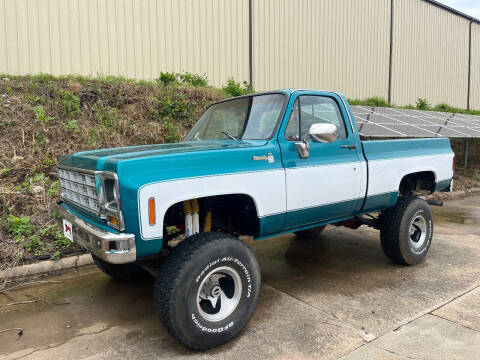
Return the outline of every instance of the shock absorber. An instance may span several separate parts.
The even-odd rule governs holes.
[[[192,212],[192,208],[190,202],[190,200],[185,200],[182,205],[185,217],[185,236],[188,237],[192,235],[193,233],[193,225]]]
[[[210,211],[208,211],[205,216],[204,223],[204,232],[209,232],[211,231],[212,217],[212,212]]]
[[[193,230],[193,234],[196,234],[200,232],[199,213],[199,206],[198,199],[194,199],[191,201],[192,205],[192,214]]]

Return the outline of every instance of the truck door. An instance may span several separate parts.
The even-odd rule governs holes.
[[[311,225],[326,221],[348,217],[355,214],[360,208],[363,201],[362,182],[365,182],[362,165],[363,158],[360,153],[358,135],[353,133],[352,126],[340,98],[332,93],[298,91],[292,96],[287,111],[288,121],[284,121],[280,130],[278,139],[282,155],[282,159],[286,172],[287,211],[286,218],[286,228],[292,228]],[[337,126],[337,139],[331,143],[314,142],[307,134],[307,140],[309,144],[309,157],[301,158],[294,143],[302,141],[312,125],[318,123],[331,123]]]

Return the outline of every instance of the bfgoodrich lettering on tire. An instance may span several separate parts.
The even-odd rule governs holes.
[[[261,283],[259,266],[251,249],[237,238],[227,234],[210,232],[197,234],[186,239],[174,248],[163,264],[157,277],[154,288],[155,307],[161,323],[172,336],[189,348],[200,350],[210,348],[230,340],[246,325],[257,305]]]
[[[413,265],[419,263],[425,259],[431,244],[433,233],[433,220],[431,211],[427,202],[421,199],[409,196],[401,198],[398,202],[396,206],[388,209],[382,214],[381,235],[381,240],[382,248],[386,256],[395,262],[409,265]]]

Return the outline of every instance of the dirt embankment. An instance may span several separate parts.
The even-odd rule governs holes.
[[[79,77],[56,78],[46,75],[29,77],[0,77],[0,268],[52,257],[57,258],[66,253],[81,251],[69,245],[53,224],[48,213],[49,205],[58,199],[59,186],[56,177],[56,166],[58,157],[64,154],[89,149],[178,141],[190,128],[198,117],[210,103],[229,96],[221,90],[209,87],[178,86],[165,86],[161,83],[149,82],[135,82],[118,79],[91,80]]]

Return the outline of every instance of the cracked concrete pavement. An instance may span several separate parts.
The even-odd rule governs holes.
[[[63,282],[42,284],[17,289],[0,295],[0,305],[16,301],[37,300],[33,303],[0,308],[0,330],[12,327],[24,327],[24,335],[18,340],[15,332],[0,333],[0,359],[153,359],[157,358],[288,359],[480,359],[480,196],[472,196],[466,199],[450,201],[442,208],[435,208],[436,229],[429,257],[425,263],[412,267],[394,265],[383,256],[377,231],[362,227],[357,231],[329,226],[319,239],[300,240],[291,234],[250,244],[259,258],[264,283],[259,306],[250,322],[237,338],[226,344],[205,352],[193,352],[180,345],[163,330],[156,319],[152,299],[152,280],[139,283],[121,283],[113,281],[91,265],[50,279]]]

